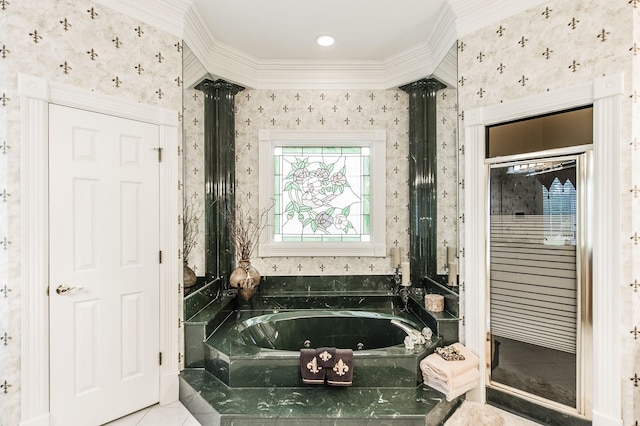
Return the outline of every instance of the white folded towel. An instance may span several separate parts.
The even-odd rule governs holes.
[[[451,391],[474,382],[477,382],[480,376],[479,370],[476,368],[472,368],[472,369],[462,374],[451,379],[443,379],[437,376],[431,374],[423,370],[423,379],[426,384],[436,384],[439,388]]]
[[[438,384],[434,383],[430,381],[425,381],[425,384],[440,392],[444,394],[447,401],[449,402],[461,395],[475,388],[478,384],[478,380],[475,380],[465,385],[449,390],[442,387]]]
[[[423,359],[420,363],[420,367],[424,374],[426,369],[428,374],[431,376],[436,377],[444,381],[450,380],[467,372],[472,369],[477,368],[479,364],[479,358],[472,352],[460,343],[454,343],[453,345],[465,358],[464,360],[448,361],[437,354],[432,354]]]

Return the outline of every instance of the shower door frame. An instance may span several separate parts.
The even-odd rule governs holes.
[[[596,218],[593,235],[593,338],[594,342],[592,354],[594,367],[593,372],[593,424],[623,425],[622,419],[621,328],[619,312],[621,291],[621,254],[620,215],[621,193],[609,189],[619,187],[622,137],[622,118],[627,116],[623,109],[625,73],[619,72],[574,85],[501,103],[465,110],[464,121],[464,154],[460,160],[464,173],[464,184],[460,202],[463,207],[464,227],[461,231],[462,242],[460,303],[463,310],[460,331],[461,341],[480,358],[481,377],[479,386],[466,394],[468,399],[484,403],[486,399],[486,367],[485,343],[487,336],[486,312],[487,296],[487,267],[486,249],[488,201],[485,189],[486,180],[485,149],[486,127],[498,123],[589,105],[594,107],[593,145],[594,149],[594,208],[592,213]]]
[[[491,192],[490,169],[520,164],[567,160],[576,160],[576,166],[577,211],[576,224],[576,291],[577,295],[576,306],[576,407],[570,407],[554,401],[496,381],[491,380],[492,362],[492,350],[490,338],[485,347],[489,367],[486,372],[488,386],[552,409],[591,419],[592,402],[591,398],[593,381],[591,375],[593,365],[591,356],[592,350],[592,288],[591,284],[592,268],[592,252],[593,214],[589,214],[593,209],[593,145],[581,145],[557,149],[499,157],[486,158],[485,162],[487,169],[486,191],[489,199]],[[487,332],[491,337],[490,282],[491,233],[489,224],[487,227],[487,297],[486,321],[488,328]]]

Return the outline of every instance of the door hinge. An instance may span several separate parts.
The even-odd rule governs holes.
[[[47,285],[46,291],[46,295],[49,296],[50,294],[50,289],[49,291],[50,287],[48,286]]]
[[[160,249],[159,254],[159,263],[162,264],[162,252]]]
[[[162,352],[159,352],[159,364],[161,367],[162,363]]]
[[[159,147],[153,149],[157,150],[158,154],[158,162],[162,162],[162,156],[163,148]]]

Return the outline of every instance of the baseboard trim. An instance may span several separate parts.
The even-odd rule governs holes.
[[[179,371],[174,373],[168,374],[161,376],[160,381],[160,394],[159,405],[167,405],[172,403],[178,401],[179,397]]]
[[[41,416],[27,421],[20,422],[19,426],[49,426],[50,424],[50,414],[48,413],[46,414]]]

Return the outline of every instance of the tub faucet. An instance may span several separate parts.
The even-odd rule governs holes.
[[[424,335],[419,331],[408,325],[396,319],[392,319],[391,324],[403,330],[407,335],[404,340],[405,348],[408,349],[414,349],[415,345],[422,345],[426,344],[426,340]]]

